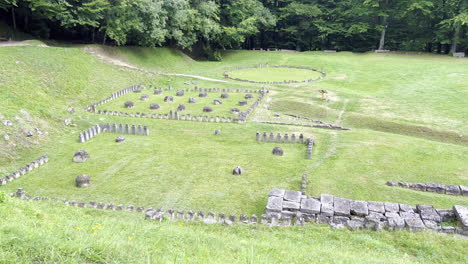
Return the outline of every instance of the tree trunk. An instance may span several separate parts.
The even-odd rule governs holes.
[[[437,53],[440,54],[441,54],[442,50],[442,44],[439,42],[437,45]]]
[[[460,29],[460,28],[458,25],[455,29],[453,39],[451,48],[451,52],[454,53],[457,51],[457,43],[459,35]]]
[[[106,43],[106,39],[107,35],[105,31],[104,34],[102,45],[105,45]]]
[[[13,6],[11,9],[11,13],[12,19],[13,28],[16,32],[16,24],[15,11]]]
[[[383,50],[384,48],[385,41],[385,37],[387,25],[387,17],[384,17],[383,19],[383,23],[384,27],[382,31],[381,32],[381,36],[380,38],[378,50]]]
[[[28,15],[27,13],[24,17],[24,23],[23,27],[24,31],[28,31],[29,19]]]
[[[92,41],[90,42],[95,43],[95,27],[92,27]]]

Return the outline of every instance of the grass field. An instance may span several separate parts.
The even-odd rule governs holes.
[[[264,67],[260,68],[255,68],[243,69],[235,70],[228,73],[231,78],[236,78],[244,80],[248,80],[260,82],[273,82],[292,81],[296,81],[315,80],[321,77],[323,75],[320,73],[315,71],[303,69],[290,68],[282,67],[278,68],[274,67]]]
[[[212,211],[229,213],[262,214],[269,188],[299,189],[302,173],[309,173],[308,194],[328,193],[352,199],[400,202],[410,204],[432,204],[439,208],[449,208],[455,204],[468,205],[468,198],[413,191],[385,186],[386,181],[431,182],[468,185],[468,122],[467,61],[442,56],[405,54],[301,53],[226,51],[222,62],[197,62],[174,50],[163,48],[101,48],[105,54],[139,67],[139,70],[110,65],[84,51],[81,46],[68,45],[60,47],[0,47],[0,119],[13,121],[13,126],[0,125],[0,177],[47,153],[51,159],[48,164],[0,188],[1,192],[10,193],[20,186],[31,194],[87,201],[91,200],[156,207]],[[311,225],[302,230],[241,227],[228,228],[199,225],[157,224],[144,221],[139,217],[117,212],[100,212],[67,208],[47,203],[35,204],[12,201],[0,205],[0,243],[3,247],[0,262],[115,262],[138,263],[159,258],[160,262],[218,263],[220,259],[228,263],[302,263],[318,258],[316,262],[361,263],[467,263],[462,253],[467,241],[430,233],[412,234],[405,232],[356,232],[330,230],[326,227]],[[271,92],[245,125],[205,123],[103,116],[85,112],[83,107],[106,97],[113,92],[138,83],[186,89],[184,83],[194,78],[167,76],[162,73],[182,73],[220,79],[225,70],[244,65],[253,65],[259,61],[271,64],[299,65],[319,68],[328,74],[324,80],[309,84],[265,85]],[[206,103],[214,108],[213,115],[228,115],[230,110],[243,94],[232,94],[221,106],[212,105],[212,96],[192,105],[187,103],[189,93],[172,103],[162,103],[163,96],[150,94],[150,101],[143,102],[133,93],[100,107],[107,110],[150,113],[149,104],[156,101],[162,107],[154,113],[166,112],[184,102],[187,113],[196,114]],[[92,125],[107,122],[149,125],[151,132],[149,137],[129,136],[123,144],[114,144],[115,134],[102,134],[84,144],[77,143],[78,134]],[[271,156],[273,144],[255,142],[255,132],[303,133],[314,137],[317,143],[311,160],[305,159],[305,145],[281,145],[287,154],[283,157]],[[335,131],[294,126],[277,126],[253,122],[257,120],[289,120],[288,113],[349,127],[350,131]],[[230,81],[226,83],[197,80],[199,87],[259,89],[259,85]],[[79,172],[91,175],[92,185],[85,190],[73,187],[74,179]],[[84,148],[92,158],[84,164],[71,163],[73,152]],[[89,228],[97,224],[107,226],[101,236],[78,233],[76,227]],[[37,128],[49,133],[25,138],[23,130]],[[237,164],[245,169],[246,175],[233,177],[230,172]],[[126,100],[133,100],[137,106],[130,110],[122,109]],[[328,90],[327,100],[320,100],[319,88]],[[73,126],[64,126],[65,117],[73,120]],[[66,106],[73,106],[77,114],[68,114]],[[221,135],[215,136],[214,129],[221,129]],[[5,134],[11,135],[9,141],[2,139]],[[135,238],[130,244],[127,237]]]

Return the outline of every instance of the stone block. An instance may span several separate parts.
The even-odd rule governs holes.
[[[283,201],[282,205],[283,209],[292,210],[299,210],[300,208],[300,203],[296,202],[288,201]]]
[[[353,218],[347,222],[347,226],[352,230],[356,230],[361,229],[364,227],[365,221],[364,219],[357,218]]]
[[[291,201],[299,203],[301,198],[302,193],[298,191],[296,191],[286,190],[283,198],[285,199],[283,200]]]
[[[414,208],[412,206],[405,204],[399,204],[400,210],[400,212],[414,212]]]
[[[426,227],[426,228],[438,231],[439,229],[440,231],[441,227],[439,223],[431,220],[423,220],[423,222]]]
[[[426,184],[422,183],[410,183],[410,188],[415,190],[422,191],[426,191]]]
[[[285,193],[285,190],[281,189],[271,189],[269,192],[269,196],[272,196],[283,197]]]
[[[416,212],[420,212],[424,210],[434,209],[433,208],[433,207],[434,206],[430,205],[417,204],[416,207]]]
[[[317,217],[317,223],[322,224],[330,224],[331,222],[331,216],[326,215],[321,213]]]
[[[388,225],[388,229],[393,230],[402,230],[405,226],[405,220],[395,213],[390,213],[392,214],[391,217],[387,217]],[[392,215],[395,214],[397,215]]]
[[[454,207],[453,205],[453,210],[457,218],[462,224],[465,229],[468,229],[468,207],[463,206],[459,205],[455,205]]]
[[[366,201],[352,201],[351,200],[350,205],[351,214],[359,216],[367,216],[369,212],[368,210],[368,206]]]
[[[444,189],[443,185],[436,183],[427,183],[426,186],[426,191],[431,192],[441,193],[445,193],[445,189]]]
[[[385,210],[384,203],[382,202],[369,201],[368,204],[368,210],[370,211],[382,213],[385,213]]]
[[[460,195],[461,193],[460,187],[457,185],[447,185],[443,186],[445,187],[445,193],[449,195]]]
[[[282,207],[283,199],[282,197],[278,197],[272,196],[268,198],[268,202],[266,208],[267,212],[280,212],[282,211]]]
[[[301,201],[300,211],[303,213],[312,214],[316,214],[320,213],[321,209],[321,203],[317,200],[313,198],[303,198]]]
[[[333,205],[334,201],[334,197],[331,195],[326,194],[322,194],[320,198],[321,204],[321,214],[323,214],[329,216],[333,216],[334,214]]]
[[[422,220],[420,219],[415,218],[411,218],[409,219],[405,219],[405,223],[408,229],[413,232],[417,231],[421,231],[424,230],[425,226]]]
[[[442,223],[443,222],[447,222],[451,221],[455,219],[455,214],[453,210],[451,209],[436,209],[437,213],[440,215]]]
[[[435,209],[425,209],[420,211],[420,215],[423,220],[429,220],[434,221],[438,223],[442,222],[441,221],[441,218],[439,214],[437,213]]]
[[[349,216],[350,214],[350,200],[342,198],[335,197],[334,200],[334,204],[333,208],[334,210],[334,214],[340,216]]]
[[[461,186],[459,186],[461,193],[461,195],[466,196],[468,196],[468,186],[459,185]]]
[[[400,208],[399,209],[399,205],[400,204],[396,203],[385,202],[384,205],[385,211],[388,212],[399,212]]]
[[[406,220],[407,219],[420,219],[420,215],[413,212],[400,212],[400,216],[404,219]]]

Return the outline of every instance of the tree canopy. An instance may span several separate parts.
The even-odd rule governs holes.
[[[383,49],[438,52],[466,51],[468,47],[468,0],[268,0],[85,0],[0,0],[0,18],[15,28],[39,37],[86,42],[99,42],[117,45],[162,46],[175,46],[189,50],[197,46],[201,46],[210,51],[229,48],[278,48],[300,50],[313,50],[330,49],[360,51]]]

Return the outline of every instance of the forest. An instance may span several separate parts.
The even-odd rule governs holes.
[[[332,49],[360,52],[379,49],[441,53],[464,52],[468,50],[468,0],[269,0],[216,0],[212,1],[196,0],[0,0],[0,19],[16,30],[28,33],[38,38],[83,43],[97,43],[115,45],[129,45],[153,47],[160,46],[168,46],[188,50],[197,49],[214,58],[218,57],[217,50],[232,49],[276,48],[302,51]]]

